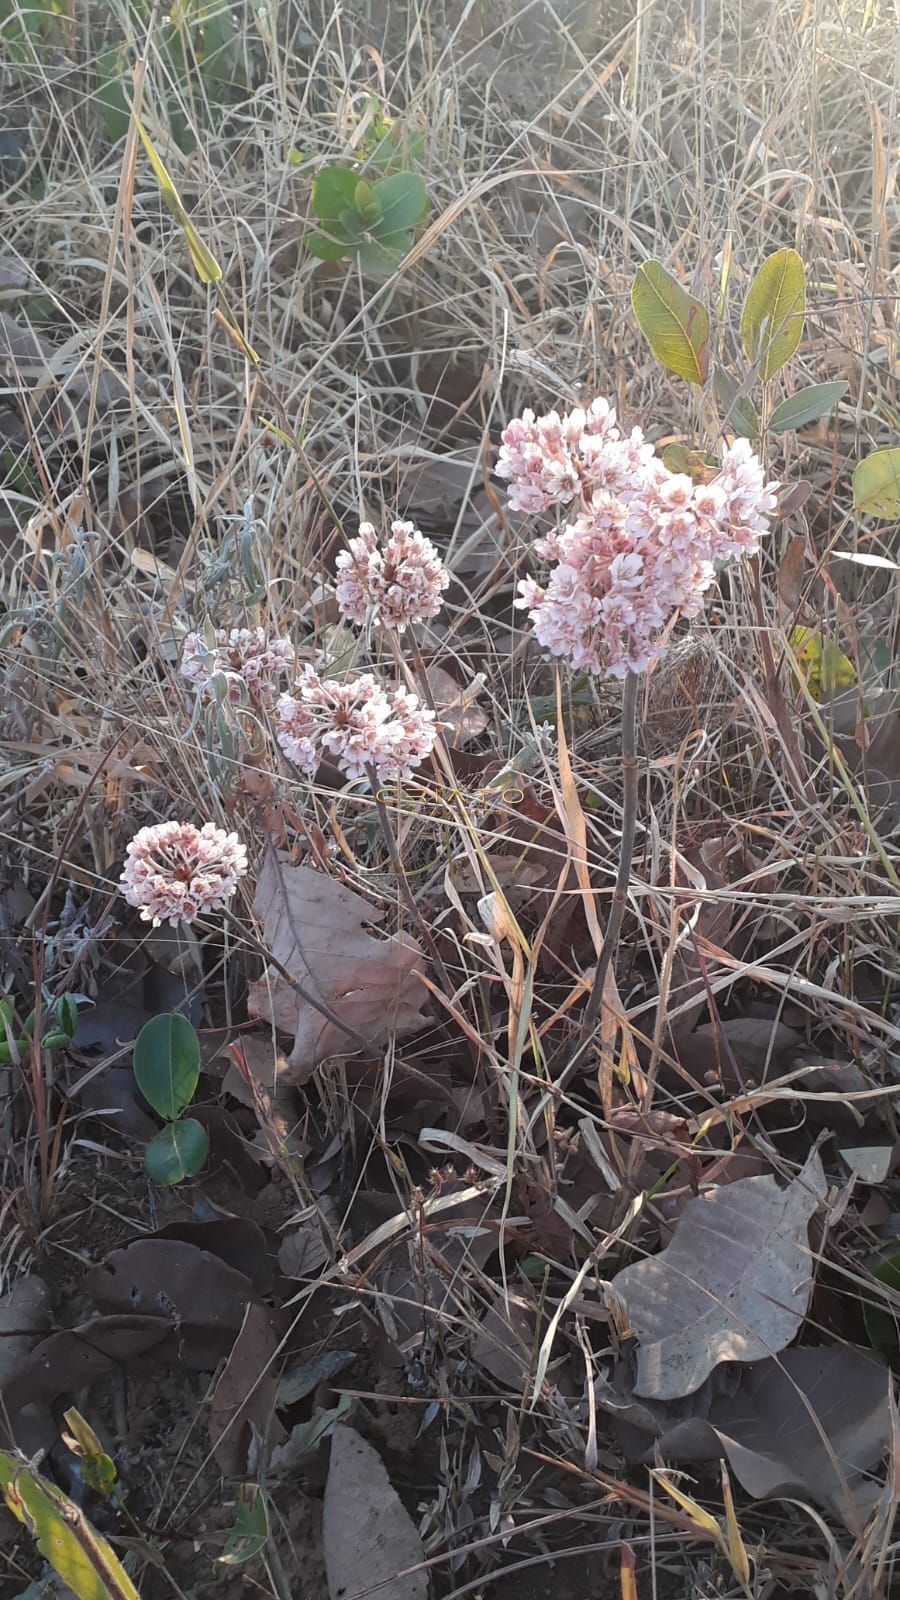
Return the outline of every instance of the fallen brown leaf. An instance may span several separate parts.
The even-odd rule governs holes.
[[[425,1558],[421,1537],[393,1487],[378,1452],[353,1429],[340,1423],[333,1430],[330,1462],[324,1497],[323,1544],[330,1600],[345,1600],[376,1588],[381,1600],[425,1600],[429,1590],[428,1571],[419,1570]]]
[[[274,1360],[278,1344],[278,1335],[270,1308],[252,1303],[247,1305],[243,1324],[212,1397],[209,1430],[213,1453],[223,1475],[227,1477],[246,1477],[251,1466],[250,1457],[256,1440],[265,1448],[280,1443],[287,1435],[275,1416],[277,1381]],[[253,1470],[259,1470],[254,1461]]]
[[[403,932],[384,939],[374,937],[367,928],[381,920],[383,913],[333,878],[306,866],[282,866],[269,856],[260,875],[253,907],[267,950],[312,996],[320,1000],[351,1030],[352,1038],[300,995],[275,969],[252,986],[247,1000],[249,1012],[296,1036],[289,1060],[293,1082],[304,1084],[321,1061],[334,1054],[354,1054],[361,1039],[376,1047],[393,1034],[402,1038],[421,1029],[428,1021],[420,1009],[426,994],[416,975],[425,970],[425,957],[419,945]]]

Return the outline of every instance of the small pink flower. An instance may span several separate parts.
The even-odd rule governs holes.
[[[120,879],[124,899],[140,911],[140,918],[157,926],[165,920],[173,926],[194,921],[198,916],[215,910],[229,900],[247,869],[247,852],[236,833],[228,833],[207,822],[199,829],[191,823],[173,821],[142,828],[127,845],[125,866]]]
[[[421,706],[417,697],[400,688],[389,695],[372,674],[362,674],[343,683],[322,677],[308,664],[291,693],[282,695],[276,709],[279,745],[287,756],[312,776],[325,754],[334,758],[343,772],[353,780],[369,775],[372,769],[380,779],[405,777],[431,753],[437,732],[433,712]]]
[[[214,697],[213,678],[220,673],[225,678],[228,699],[233,703],[240,703],[246,694],[256,704],[269,705],[280,682],[293,668],[295,658],[292,643],[286,638],[269,639],[263,627],[216,630],[212,648],[202,633],[190,632],[184,640],[181,667],[181,675],[193,685],[202,700],[209,701]]]
[[[412,623],[430,619],[440,612],[443,592],[450,584],[450,577],[433,544],[410,522],[395,520],[391,525],[390,534],[380,550],[374,526],[366,521],[360,524],[359,536],[349,541],[347,550],[339,553],[336,562],[336,596],[342,615],[359,624],[372,620],[402,632]]]

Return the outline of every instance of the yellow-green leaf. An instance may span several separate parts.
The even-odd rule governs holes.
[[[853,486],[854,506],[860,514],[888,520],[900,519],[900,447],[878,449],[858,463],[853,474]]]
[[[137,1591],[108,1542],[94,1529],[78,1506],[52,1484],[30,1470],[24,1460],[0,1452],[0,1483],[8,1506],[33,1534],[41,1553],[80,1600],[140,1600]]]
[[[789,637],[790,646],[807,680],[810,693],[818,701],[840,689],[852,687],[857,681],[857,674],[853,663],[833,641],[808,628],[799,626],[793,629]]]
[[[705,383],[709,368],[709,316],[702,303],[686,292],[658,261],[650,260],[639,267],[632,286],[631,299],[636,319],[656,358],[671,372],[701,387]]]
[[[159,184],[161,195],[167,207],[180,225],[184,234],[195,270],[202,283],[207,284],[217,282],[223,277],[222,268],[201,239],[186,210],[169,172],[139,120],[137,126],[145,150]]]
[[[783,249],[767,257],[757,271],[745,299],[740,325],[741,336],[748,359],[756,364],[762,381],[767,381],[777,374],[794,353],[803,333],[805,310],[805,273],[801,257],[794,249]]]

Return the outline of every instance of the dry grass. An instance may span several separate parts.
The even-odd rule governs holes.
[[[723,357],[734,356],[741,292],[767,250],[795,245],[807,265],[811,316],[788,385],[847,379],[837,418],[768,447],[775,475],[810,480],[806,577],[786,606],[778,569],[804,521],[778,522],[758,575],[733,577],[696,635],[679,689],[667,668],[647,684],[640,826],[617,982],[630,1048],[657,1081],[653,1109],[683,1114],[688,1090],[675,1071],[685,873],[703,843],[721,845],[719,888],[699,897],[713,917],[693,961],[720,1011],[764,1002],[827,1054],[840,1048],[866,1070],[874,1094],[895,1080],[898,856],[890,811],[861,775],[836,776],[786,658],[785,629],[795,620],[837,637],[865,679],[893,689],[898,589],[882,572],[825,561],[834,545],[890,554],[892,533],[848,521],[852,463],[896,436],[898,21],[889,0],[795,0],[779,6],[532,4],[237,5],[248,86],[217,131],[198,74],[169,82],[162,12],[147,43],[120,0],[105,7],[79,6],[53,48],[6,66],[5,119],[26,132],[3,206],[0,312],[39,331],[53,358],[20,340],[1,363],[0,439],[7,438],[0,515],[4,560],[2,846],[10,878],[34,899],[9,943],[8,979],[96,993],[125,920],[115,890],[125,842],[142,823],[181,814],[237,825],[246,839],[304,846],[401,920],[400,896],[366,793],[297,781],[259,728],[222,754],[221,731],[197,721],[178,669],[180,636],[207,613],[234,626],[256,620],[341,656],[353,643],[338,635],[326,585],[342,532],[363,511],[408,507],[448,551],[456,579],[432,655],[464,682],[483,672],[489,725],[478,748],[526,771],[545,818],[527,858],[547,870],[523,910],[529,943],[516,954],[472,940],[443,890],[447,859],[485,878],[483,854],[522,849],[522,829],[465,805],[436,824],[418,813],[402,822],[402,854],[424,914],[440,932],[449,988],[436,1003],[436,1030],[411,1057],[429,1074],[436,1049],[468,1054],[474,1088],[503,1107],[514,1079],[519,1118],[487,1154],[504,1169],[552,1174],[562,1132],[587,1113],[603,1129],[610,1104],[546,1088],[545,1065],[585,987],[566,953],[540,954],[542,935],[591,881],[604,919],[622,810],[616,697],[574,691],[564,719],[574,785],[561,785],[558,751],[535,727],[555,720],[555,680],[527,643],[511,600],[527,549],[489,477],[499,427],[519,409],[601,392],[658,438],[716,439],[714,410],[655,365],[631,317],[628,293],[636,266],[655,255],[717,311]],[[305,254],[310,179],[288,155],[346,156],[369,96],[420,130],[433,217],[406,264],[382,286]],[[690,1540],[687,1518],[658,1505],[648,1522],[645,1491],[585,1467],[585,1422],[540,1412],[502,1511],[530,1506],[528,1448],[552,1455],[583,1497],[617,1483],[646,1569],[645,1537],[655,1541],[660,1595],[671,1573],[695,1595],[737,1593],[728,1565]],[[222,263],[224,295],[260,365],[247,361],[200,285],[139,144],[108,143],[86,62],[105,28],[144,61],[143,115],[200,232]],[[752,1593],[888,1594],[890,1524],[838,1559],[809,1519],[802,1548],[790,1510],[742,1506],[745,1541],[766,1540]],[[730,1099],[690,1080],[690,1116],[745,1120],[746,1147],[772,1155],[755,1115],[772,1095],[758,1080]],[[208,989],[238,1008],[254,954],[214,929],[204,940]],[[27,1136],[7,1158],[6,1187],[36,1202],[39,1162]],[[842,1267],[862,1296],[869,1236],[854,1223],[839,1234]],[[590,1362],[582,1317],[561,1326],[559,1345]],[[168,136],[174,109],[198,134],[188,156]],[[340,1077],[322,1086],[336,1125],[347,1111]],[[580,824],[587,844],[582,878],[570,873]],[[391,1143],[386,1093],[371,1137]],[[476,1273],[466,1315],[487,1303]],[[443,1334],[462,1349],[466,1317]]]

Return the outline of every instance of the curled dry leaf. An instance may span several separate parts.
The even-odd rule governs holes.
[[[625,1304],[638,1345],[637,1395],[667,1400],[692,1393],[722,1361],[752,1362],[783,1349],[797,1333],[806,1314],[813,1283],[813,1262],[807,1239],[807,1225],[826,1192],[826,1182],[819,1154],[814,1150],[799,1176],[783,1190],[772,1176],[747,1178],[698,1196],[686,1206],[672,1242],[658,1256],[629,1265],[613,1279],[614,1288]]]
[[[334,1054],[354,1054],[361,1038],[376,1047],[393,1034],[402,1038],[421,1029],[428,1020],[419,1009],[427,993],[416,975],[425,971],[425,956],[417,943],[402,932],[385,939],[374,937],[367,928],[381,920],[383,913],[336,880],[309,867],[281,865],[270,855],[261,872],[253,906],[267,950],[311,995],[320,1000],[351,1030],[351,1037],[301,996],[275,969],[251,987],[247,1005],[251,1014],[296,1037],[289,1059],[292,1082],[304,1084],[321,1061]]]
[[[427,1571],[419,1570],[425,1558],[421,1537],[392,1485],[380,1456],[355,1430],[340,1423],[333,1430],[330,1462],[324,1497],[323,1544],[330,1600],[339,1600],[376,1589],[381,1600],[425,1600],[429,1589]]]
[[[467,686],[461,685],[444,667],[428,666],[425,674],[432,703],[444,728],[448,744],[461,748],[481,735],[488,725],[488,716],[476,702],[483,683],[475,680]],[[420,677],[417,681],[417,688],[422,695],[424,687]]]

